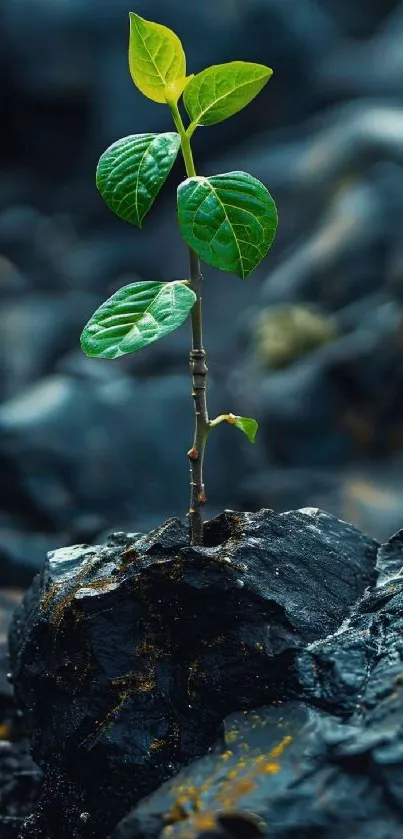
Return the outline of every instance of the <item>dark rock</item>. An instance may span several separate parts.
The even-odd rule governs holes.
[[[0,315],[0,344],[2,396],[6,399],[19,392],[28,385],[51,372],[56,360],[73,345],[78,343],[82,328],[96,307],[96,300],[90,295],[77,292],[63,295],[54,295],[38,293],[9,301],[3,305]]]
[[[30,755],[29,742],[23,735],[21,713],[14,708],[11,679],[9,671],[7,640],[9,626],[15,606],[22,601],[23,592],[17,589],[5,591],[0,590],[0,833],[1,839],[17,839],[25,818],[29,816],[40,788],[42,775],[41,770],[34,764]]]
[[[206,524],[204,548],[189,548],[187,527],[175,518],[128,546],[78,546],[51,553],[41,577],[36,578],[14,620],[10,647],[16,696],[25,709],[27,723],[32,733],[34,757],[45,770],[44,791],[36,811],[37,827],[29,835],[100,837],[105,836],[129,807],[190,760],[206,752],[219,735],[222,718],[237,708],[249,708],[285,697],[290,655],[336,628],[354,600],[372,580],[377,544],[352,527],[318,511],[307,510],[277,515],[269,510],[254,514],[227,512]],[[91,814],[84,824],[79,823],[80,812]]]
[[[297,668],[299,683],[299,694],[308,697],[310,701],[332,713],[336,713],[345,717],[354,714],[350,721],[357,721],[357,730],[353,734],[349,748],[341,749],[341,754],[350,752],[351,756],[367,753],[382,746],[385,751],[385,763],[397,763],[392,756],[394,750],[402,749],[401,717],[403,673],[401,639],[403,612],[403,578],[392,577],[364,598],[353,611],[352,615],[337,634],[308,646],[306,650],[297,656]],[[382,748],[378,754],[375,750],[375,761],[381,763]]]
[[[1,723],[5,705],[10,705],[12,694],[11,682],[7,676],[9,672],[9,664],[7,656],[8,649],[7,640],[9,627],[13,613],[17,605],[21,602],[23,595],[23,591],[16,589],[9,589],[6,591],[0,589],[0,725]],[[2,739],[0,735],[0,744]]]
[[[403,825],[403,651],[401,637],[403,618],[403,578],[395,573],[402,558],[400,533],[378,552],[388,555],[389,571],[383,562],[384,583],[362,598],[349,618],[336,633],[315,642],[296,654],[297,695],[308,703],[287,702],[277,707],[267,707],[225,720],[225,736],[208,755],[190,765],[133,810],[111,834],[111,839],[155,839],[168,834],[179,838],[196,839],[208,834],[224,839],[262,835],[282,839],[381,839],[399,839]]]
[[[33,762],[29,752],[29,744],[27,739],[16,742],[0,738],[0,831],[2,839],[17,839],[25,819],[30,813],[41,786],[42,774],[39,768]]]
[[[226,719],[225,741],[210,754],[186,768],[128,815],[111,835],[111,839],[156,839],[169,833],[179,839],[212,836],[228,839],[264,836],[282,839],[337,839],[342,835],[350,839],[397,839],[401,835],[402,817],[398,802],[388,796],[394,783],[383,782],[381,762],[379,775],[371,771],[370,760],[378,753],[368,734],[368,755],[359,750],[354,742],[359,728],[358,724],[343,725],[335,716],[327,716],[301,703],[288,702],[281,707],[263,708],[243,716]]]
[[[379,582],[383,583],[389,578],[395,576],[403,575],[403,531],[401,530],[396,533],[384,544],[378,550],[376,567],[378,574],[378,578]]]

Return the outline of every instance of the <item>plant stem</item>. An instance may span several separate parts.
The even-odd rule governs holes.
[[[190,276],[190,287],[196,295],[196,300],[191,313],[192,333],[192,347],[189,360],[192,379],[192,394],[195,410],[195,428],[193,444],[188,453],[190,465],[190,506],[188,515],[189,519],[190,543],[194,545],[203,545],[203,508],[206,502],[206,498],[203,475],[204,456],[206,443],[210,428],[208,416],[206,395],[207,377],[206,353],[203,346],[202,323],[202,276],[199,259],[195,252],[189,248]],[[186,133],[177,104],[173,103],[170,108],[174,122],[181,139],[181,148],[188,177],[196,177],[196,172],[191,147],[190,138]]]
[[[181,147],[185,165],[186,172],[188,177],[192,177],[196,176],[196,172],[191,148],[190,139],[186,132],[178,107],[177,103],[173,103],[169,105],[173,119],[181,140]]]

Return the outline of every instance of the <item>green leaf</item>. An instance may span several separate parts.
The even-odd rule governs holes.
[[[182,280],[168,283],[152,282],[139,282],[125,286],[113,295],[97,309],[84,329],[81,336],[81,347],[86,355],[102,358],[113,359],[140,349],[172,332],[182,324],[190,313],[196,299],[194,292]]]
[[[233,425],[244,433],[248,438],[251,443],[254,443],[258,429],[258,424],[255,419],[246,417],[236,416],[229,414],[229,423]]]
[[[244,279],[252,272],[266,255],[273,241],[277,226],[277,210],[271,195],[262,183],[247,173],[239,171],[208,177],[193,177],[184,181],[178,188],[178,215],[182,236],[190,247],[205,261],[212,266],[235,273]]]
[[[125,137],[112,144],[102,155],[98,164],[96,176],[97,187],[109,208],[123,220],[140,227],[144,217],[149,210],[172,168],[180,147],[180,137],[176,132],[159,134],[142,134]]]
[[[187,83],[186,74],[186,60],[182,45],[177,35],[167,27],[144,19],[131,11],[130,16],[129,62],[130,72],[134,83],[145,96],[158,103],[167,103],[167,96],[170,101],[177,101]]]
[[[260,64],[238,61],[213,66],[204,70],[193,78],[187,86],[184,95],[184,103],[188,114],[193,123],[206,126],[218,123],[237,113],[253,100],[270,78],[273,72],[270,68]]]

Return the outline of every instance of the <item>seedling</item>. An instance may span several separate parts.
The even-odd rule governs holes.
[[[139,350],[181,326],[190,314],[192,327],[192,348],[190,352],[190,366],[195,414],[195,429],[193,443],[188,453],[191,478],[189,519],[191,544],[203,545],[203,507],[206,501],[203,473],[205,447],[210,431],[223,422],[236,426],[254,443],[258,427],[256,419],[226,414],[209,421],[206,397],[207,366],[202,334],[202,279],[200,258],[210,265],[246,279],[266,255],[273,241],[277,225],[277,213],[274,201],[264,185],[245,171],[235,171],[206,177],[197,175],[190,140],[198,127],[217,124],[240,111],[254,99],[271,77],[272,69],[260,64],[238,61],[211,66],[196,75],[186,75],[186,59],[182,45],[176,34],[165,26],[147,20],[130,12],[129,67],[133,82],[142,94],[169,109],[177,131],[168,133],[131,135],[112,144],[100,158],[96,175],[97,187],[109,208],[122,219],[140,228],[144,219],[170,172],[181,148],[187,177],[178,187],[178,221],[181,234],[189,248],[189,278],[168,282],[144,281],[124,286],[98,308],[81,333],[81,347],[88,356],[111,359]],[[178,105],[181,98],[190,123],[185,127]]]

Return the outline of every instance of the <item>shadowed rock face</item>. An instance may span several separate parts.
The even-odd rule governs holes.
[[[403,672],[402,651],[403,599],[403,576],[396,571],[401,542],[401,532],[380,549],[383,583],[362,598],[340,630],[324,639],[313,643],[296,655],[297,696],[307,702],[293,701],[226,719],[224,737],[212,753],[193,763],[136,808],[113,832],[111,839],[156,839],[160,836],[199,839],[207,829],[210,836],[238,839],[251,839],[262,834],[273,839],[400,839],[403,825]]]
[[[373,581],[378,543],[362,535],[356,528],[314,509],[280,514],[265,510],[255,514],[227,512],[205,525],[205,548],[189,548],[186,526],[173,518],[145,537],[117,534],[103,547],[78,546],[53,552],[16,614],[11,631],[10,646],[16,696],[24,708],[32,736],[34,757],[45,772],[42,798],[20,837],[105,837],[130,807],[193,759],[206,753],[222,734],[223,719],[234,711],[287,700],[297,688],[294,657],[311,643],[335,630],[354,602]]]

